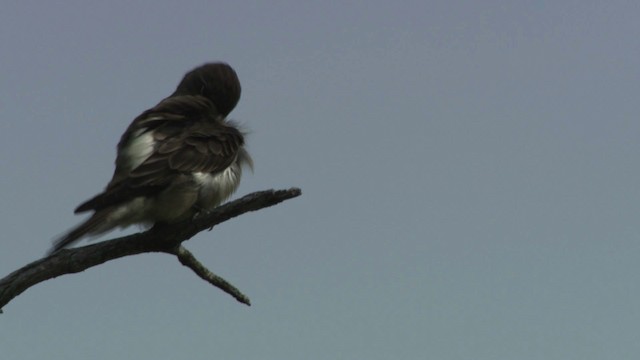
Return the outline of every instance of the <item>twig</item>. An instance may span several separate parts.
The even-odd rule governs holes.
[[[237,288],[221,277],[213,273],[209,270],[201,263],[198,261],[192,253],[182,246],[178,246],[175,250],[174,255],[176,255],[181,263],[183,265],[194,271],[199,277],[232,296],[238,301],[249,306],[251,305],[248,297],[241,292]]]

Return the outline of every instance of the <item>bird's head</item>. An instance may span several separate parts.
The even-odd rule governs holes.
[[[206,97],[213,102],[220,113],[226,116],[232,111],[240,99],[241,89],[240,83],[236,73],[228,64],[218,62],[216,63],[207,63],[192,70],[185,75],[172,96],[187,95],[201,95]]]

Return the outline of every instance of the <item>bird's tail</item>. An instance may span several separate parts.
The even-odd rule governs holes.
[[[88,219],[59,238],[54,240],[52,248],[49,250],[48,255],[52,254],[78,241],[83,237],[89,235],[96,235],[109,229],[105,227],[107,218],[110,212],[103,210],[95,213]]]

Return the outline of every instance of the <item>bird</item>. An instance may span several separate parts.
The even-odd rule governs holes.
[[[70,246],[85,237],[96,236],[117,228],[124,228],[135,224],[150,226],[161,223],[169,224],[181,221],[211,210],[227,199],[238,188],[243,168],[247,167],[253,170],[253,161],[245,146],[245,133],[239,125],[226,118],[240,100],[241,86],[235,70],[225,62],[211,62],[197,67],[185,74],[173,93],[151,108],[143,112],[133,120],[119,140],[113,176],[103,191],[78,206],[75,210],[75,214],[93,211],[90,217],[54,241],[48,254],[52,254]]]

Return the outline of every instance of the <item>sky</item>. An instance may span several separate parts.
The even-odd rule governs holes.
[[[0,255],[0,277],[44,255],[54,238],[85,218],[73,214],[74,207],[102,190],[112,175],[116,142],[131,120],[172,92],[185,72],[208,61],[226,61],[236,69],[243,87],[242,99],[230,116],[250,131],[246,141],[255,163],[255,173],[246,173],[234,198],[259,190],[301,187],[303,196],[233,219],[184,243],[209,269],[226,278],[252,299],[248,308],[203,281],[167,254],[145,254],[117,260],[35,285],[6,305],[0,319],[0,351],[6,359],[486,359],[637,359],[640,355],[639,264],[640,158],[640,66],[640,4],[636,1],[326,1],[322,2],[92,1],[5,1],[0,17],[0,222],[4,233]],[[104,235],[103,240],[140,230],[135,228]]]

